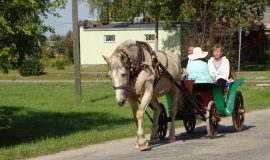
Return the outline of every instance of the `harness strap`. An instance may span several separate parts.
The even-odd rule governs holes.
[[[137,41],[136,43],[145,48],[149,53],[152,60],[152,66],[157,77],[159,78],[161,74],[158,66],[159,61],[158,61],[155,51],[153,51],[151,47],[148,43],[140,41]]]

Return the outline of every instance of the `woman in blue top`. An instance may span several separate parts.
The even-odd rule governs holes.
[[[207,56],[208,52],[203,52],[201,48],[199,47],[195,47],[193,50],[193,54],[189,55],[188,57],[189,59],[187,67],[187,79],[190,80],[195,80],[195,83],[213,83],[212,77],[210,75],[208,65],[204,60],[205,57]]]

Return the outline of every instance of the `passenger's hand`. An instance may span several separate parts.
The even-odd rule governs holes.
[[[233,83],[235,81],[231,78],[227,81],[229,81],[229,83]]]

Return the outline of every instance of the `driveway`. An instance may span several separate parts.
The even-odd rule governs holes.
[[[235,159],[242,160],[256,160],[260,159],[265,160],[270,160],[270,125],[269,121],[270,117],[270,109],[264,110],[254,111],[250,113],[246,113],[245,126],[244,130],[241,132],[234,132],[231,121],[231,117],[222,118],[220,124],[218,137],[214,139],[209,139],[206,135],[206,128],[204,124],[196,127],[195,133],[191,135],[187,134],[183,128],[176,129],[177,137],[176,143],[167,143],[165,140],[160,143],[151,145],[150,150],[141,152],[135,149],[135,137],[111,141],[100,144],[90,145],[82,148],[62,152],[52,155],[38,157],[31,160],[41,160],[173,160],[177,159],[186,160],[235,160]]]

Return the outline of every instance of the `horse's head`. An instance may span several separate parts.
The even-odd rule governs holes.
[[[113,87],[115,91],[116,97],[116,102],[119,106],[123,106],[125,104],[127,97],[128,89],[130,74],[130,60],[127,54],[124,50],[116,50],[112,56],[110,57],[109,58],[103,55],[104,60],[107,62],[108,66],[108,75],[111,79]]]

